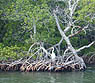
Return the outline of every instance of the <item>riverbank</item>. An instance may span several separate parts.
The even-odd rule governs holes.
[[[43,71],[53,72],[57,72],[72,71],[78,71],[85,70],[85,67],[84,69],[79,67],[81,66],[78,64],[74,64],[71,62],[65,64],[59,61],[60,62],[56,61],[54,62],[50,60],[44,61],[46,60],[41,61],[37,60],[38,61],[32,61],[31,64],[27,63],[24,62],[27,60],[23,59],[18,59],[20,60],[12,61],[0,61],[0,70],[3,71],[17,71],[28,72],[41,71],[45,72]],[[88,67],[90,65],[91,66],[95,66],[95,56],[91,57],[87,56],[82,58],[84,59],[84,61]]]
[[[79,69],[79,65],[75,65],[71,64],[67,65],[69,64],[64,64],[60,63],[62,64],[57,63],[49,62],[51,61],[46,62],[42,61],[34,61],[33,63],[29,65],[30,64],[24,64],[23,66],[23,62],[15,63],[17,64],[9,63],[10,62],[6,63],[1,63],[0,66],[0,70],[3,71],[18,71],[27,72],[31,72],[38,71],[36,72],[41,71],[45,72],[44,71],[52,72],[56,72],[69,71],[77,70],[81,70],[83,69]]]

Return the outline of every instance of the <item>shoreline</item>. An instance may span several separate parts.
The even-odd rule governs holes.
[[[13,61],[6,61],[2,60],[1,62],[0,60],[0,71],[3,71],[8,72],[6,71],[11,72],[9,71],[13,72],[17,71],[22,72],[63,72],[67,71],[65,72],[71,71],[69,72],[76,71],[82,71],[87,70],[85,68],[81,69],[80,68],[78,64],[75,65],[73,64],[66,65],[60,64],[58,66],[53,64],[56,64],[52,62],[47,63],[49,64],[44,65],[43,62],[40,61],[38,62],[35,61],[35,64],[31,66],[31,64],[29,65],[23,65],[24,61],[14,64],[16,61],[12,62]],[[90,56],[85,56],[87,57],[82,57],[87,67],[95,67],[95,56],[91,58],[88,57]]]

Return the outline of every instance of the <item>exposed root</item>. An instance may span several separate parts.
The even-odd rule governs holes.
[[[83,64],[85,63],[83,62],[82,64],[82,58],[77,56],[77,57],[72,54],[70,56],[68,55],[64,55],[64,57],[62,56],[57,56],[54,52],[55,56],[54,54],[55,57],[52,58],[52,55],[54,51],[54,47],[53,46],[53,51],[52,48],[49,50],[46,49],[40,45],[36,48],[40,48],[34,52],[33,53],[33,49],[37,49],[34,47],[33,46],[37,44],[33,44],[29,49],[28,54],[30,54],[32,55],[27,58],[24,58],[26,57],[20,59],[16,61],[3,63],[0,64],[0,70],[5,71],[17,71],[28,72],[33,71],[31,72],[38,71],[47,71],[51,72],[52,71],[56,72],[61,71],[67,71],[80,70],[84,70],[86,68]],[[50,52],[52,51],[52,53]]]
[[[0,70],[5,71],[23,71],[24,73],[24,71],[28,72],[33,71],[47,71],[51,72],[52,71],[56,72],[61,71],[69,71],[78,70],[82,70],[81,67],[82,66],[76,63],[73,62],[75,61],[69,61],[66,63],[55,60],[57,61],[53,62],[50,60],[49,61],[47,60],[42,61],[38,60],[40,61],[35,61],[29,64],[25,63],[24,64],[22,63],[16,63],[18,64],[15,63],[14,65],[6,64],[0,64]]]

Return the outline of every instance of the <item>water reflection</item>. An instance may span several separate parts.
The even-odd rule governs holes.
[[[65,72],[55,73],[41,72],[31,72],[27,73],[23,72],[14,72],[16,73],[10,72],[5,72],[7,73],[3,72],[0,72],[0,83],[95,83],[95,70],[90,70],[92,69],[88,70],[84,72]]]
[[[50,81],[48,82],[53,83],[57,82],[56,81],[56,78],[55,78],[52,76],[50,76]]]
[[[49,75],[50,79],[48,83],[84,83],[83,79],[84,75],[84,72],[69,72],[67,73],[50,73]]]

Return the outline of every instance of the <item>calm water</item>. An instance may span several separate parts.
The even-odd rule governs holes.
[[[7,73],[3,72],[0,72],[0,83],[95,83],[95,68],[91,69],[93,68],[90,68],[85,71],[83,72],[65,72],[55,73],[41,72],[32,72],[28,73],[20,72],[5,72]]]

